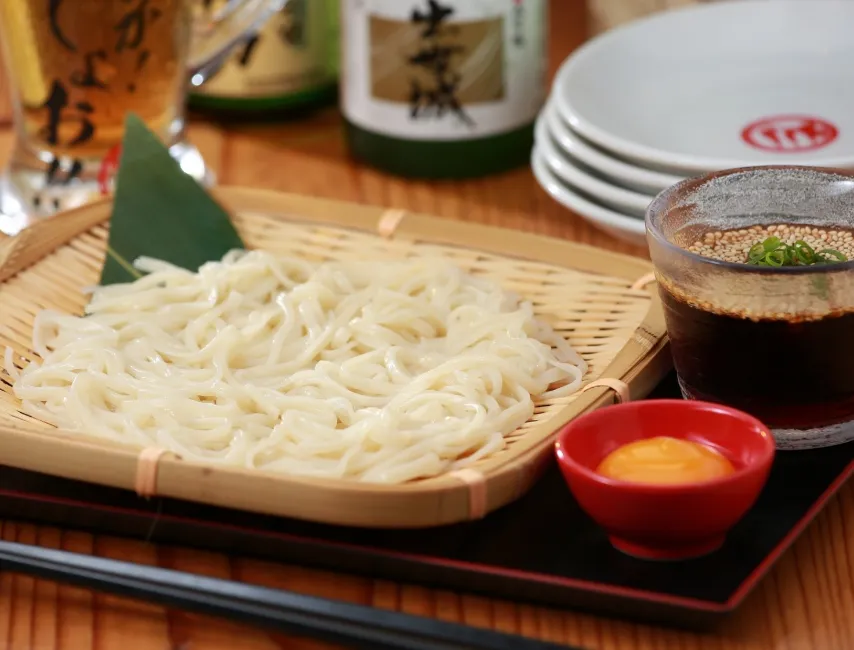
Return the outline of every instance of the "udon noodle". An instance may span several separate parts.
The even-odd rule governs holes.
[[[316,264],[259,251],[234,251],[219,262],[207,263],[195,273],[153,259],[141,258],[135,266],[148,273],[132,283],[95,288],[84,317],[44,311],[36,316],[32,347],[40,358],[17,370],[11,351],[6,350],[6,367],[25,412],[50,424],[138,447],[161,447],[189,460],[314,477],[342,478],[381,483],[399,483],[460,468],[503,448],[506,437],[533,416],[535,399],[559,398],[577,390],[587,366],[562,337],[534,317],[532,305],[506,292],[497,284],[465,273],[444,260]]]

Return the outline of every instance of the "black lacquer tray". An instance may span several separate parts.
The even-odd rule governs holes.
[[[478,522],[425,530],[368,530],[336,527],[258,515],[166,499],[146,501],[128,492],[0,467],[0,516],[208,549],[434,586],[679,626],[706,626],[731,613],[854,471],[854,443],[823,450],[778,453],[769,481],[753,510],[734,528],[722,550],[704,558],[681,562],[650,562],[630,558],[612,549],[602,531],[576,506],[555,465],[525,497]],[[669,377],[653,396],[670,397],[677,393],[675,380]]]

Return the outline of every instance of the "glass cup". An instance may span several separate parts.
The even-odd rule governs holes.
[[[0,0],[0,37],[11,88],[17,140],[6,172],[0,180],[0,231],[13,235],[33,220],[83,204],[98,192],[97,175],[102,159],[121,142],[126,112],[134,112],[165,142],[186,171],[203,182],[209,175],[198,152],[183,140],[185,95],[189,77],[197,84],[224,59],[228,50],[257,30],[270,15],[283,6],[285,0],[220,0],[215,12],[193,0]],[[200,0],[203,5],[210,5],[212,0]]]
[[[798,167],[758,167],[723,171],[677,184],[660,194],[648,208],[646,219],[648,243],[659,286],[674,363],[684,397],[722,403],[745,411],[769,425],[780,449],[820,448],[854,440],[854,261],[839,261],[839,254],[854,260],[854,173]],[[792,254],[807,262],[818,259],[821,264],[775,266]]]

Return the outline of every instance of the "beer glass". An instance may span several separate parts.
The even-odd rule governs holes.
[[[287,0],[228,0],[217,4],[215,12],[193,0],[0,0],[0,33],[13,102],[16,142],[7,171],[0,180],[0,231],[13,235],[33,220],[83,204],[98,192],[97,175],[103,158],[122,140],[126,113],[135,112],[166,144],[183,169],[201,181],[208,175],[198,151],[183,140],[185,95],[190,77],[196,84],[223,59],[230,48],[256,31]]]

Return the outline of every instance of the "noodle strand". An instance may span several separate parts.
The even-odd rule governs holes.
[[[141,447],[158,445],[191,460],[298,475],[397,484],[465,467],[505,447],[505,438],[534,415],[534,400],[562,397],[577,391],[588,366],[561,336],[534,316],[533,307],[493,282],[467,274],[441,259],[390,263],[345,262],[318,264],[258,251],[235,251],[193,273],[158,260],[142,257],[135,266],[148,274],[130,284],[94,288],[85,318],[43,310],[35,319],[32,346],[39,359],[18,370],[12,350],[6,349],[5,366],[24,411],[55,426]]]

